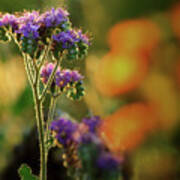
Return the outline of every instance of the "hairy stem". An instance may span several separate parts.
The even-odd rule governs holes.
[[[29,64],[26,57],[25,61],[25,65],[28,77],[28,79],[31,85],[33,94],[34,102],[35,111],[36,115],[37,128],[38,128],[39,139],[40,155],[40,180],[46,180],[47,178],[47,152],[45,142],[45,130],[43,112],[43,101],[39,99],[39,93],[38,95],[39,89],[38,78],[38,73],[37,69],[35,70],[34,77],[32,77],[31,70]]]
[[[32,88],[33,86],[33,78],[30,67],[29,68],[28,62],[27,55],[23,55],[24,59],[24,62],[25,68],[29,82],[31,86]]]
[[[44,124],[43,113],[42,102],[38,99],[38,95],[37,90],[36,88],[33,88],[34,101],[35,105],[36,118],[37,122],[37,126],[39,134],[39,138],[40,154],[40,180],[45,180],[47,179],[46,175],[47,171],[47,156],[45,142]]]
[[[54,117],[55,109],[56,107],[57,97],[51,97],[50,102],[49,108],[48,117],[46,124],[46,141],[50,140],[49,139],[50,134],[49,129],[50,124],[52,121]]]
[[[39,67],[37,64],[36,59],[28,59],[27,55],[23,53],[24,61],[27,74],[33,93],[35,111],[36,115],[36,120],[38,131],[39,137],[40,157],[40,180],[47,180],[47,165],[48,151],[48,147],[46,144],[47,139],[48,141],[49,136],[49,132],[48,130],[49,124],[53,118],[56,101],[57,98],[53,97],[51,97],[51,103],[50,103],[48,119],[46,126],[45,127],[44,121],[43,106],[43,102],[49,88],[50,88],[54,78],[56,72],[59,65],[60,65],[61,59],[57,60],[57,61],[56,65],[51,74],[47,83],[47,84],[43,90],[43,91],[40,97],[40,81],[39,83],[40,77],[40,68],[44,64],[40,62],[40,63]],[[42,60],[44,63],[44,59],[46,58],[46,51],[45,53],[42,57],[41,62]],[[32,60],[32,64],[30,64],[31,62]]]

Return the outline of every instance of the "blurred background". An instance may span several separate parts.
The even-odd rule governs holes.
[[[36,9],[45,10],[51,7],[56,7],[63,6],[69,10],[71,19],[75,27],[81,27],[93,37],[89,54],[86,59],[79,62],[65,62],[64,66],[71,68],[74,67],[82,72],[86,76],[85,81],[86,95],[80,102],[73,102],[63,97],[58,102],[56,114],[60,115],[65,112],[78,121],[89,114],[99,115],[104,120],[99,132],[107,145],[113,153],[127,155],[128,157],[129,180],[176,180],[180,179],[180,63],[180,1],[176,0],[85,0],[9,0],[0,0],[0,11],[12,13],[18,11]],[[22,162],[28,163],[32,168],[34,173],[38,173],[38,163],[39,159],[32,98],[31,90],[28,84],[22,61],[17,48],[13,43],[8,45],[0,44],[0,179],[4,180],[15,179],[19,179],[17,175],[16,171]],[[65,171],[60,165],[61,159],[58,154],[58,150],[54,149],[50,154],[49,173],[48,179],[63,179],[67,180],[69,179],[61,174]]]

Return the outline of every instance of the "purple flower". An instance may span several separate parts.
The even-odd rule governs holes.
[[[18,21],[19,27],[17,31],[16,29],[16,33],[21,34],[25,37],[28,38],[36,39],[39,38],[39,31],[38,33],[40,26],[38,19],[39,17],[39,12],[35,11],[31,12],[26,12],[22,15],[24,16],[19,17],[17,21]]]
[[[40,77],[41,75],[41,78],[42,82],[46,84],[52,72],[55,67],[56,66],[52,63],[50,63],[46,64],[46,65],[42,67]],[[60,72],[60,68],[59,70],[58,68],[56,73],[59,73]]]
[[[102,152],[97,160],[97,164],[98,168],[105,170],[117,170],[120,164],[120,162],[117,157],[114,156],[110,153],[106,152]]]
[[[99,125],[101,121],[99,117],[98,116],[94,116],[90,118],[84,118],[82,121],[79,125],[77,130],[74,134],[74,139],[80,144],[86,144],[93,143],[97,145],[101,146],[102,143],[100,137],[99,139],[97,132],[96,134],[96,129],[98,125]]]
[[[17,20],[18,21],[17,17],[8,13],[4,15],[0,20],[0,28],[2,26],[6,26],[10,25],[13,29],[17,29],[18,24]]]
[[[74,35],[70,32],[72,31],[68,31],[66,32],[61,32],[56,35],[53,35],[53,39],[57,42],[61,44],[63,49],[66,49],[72,47],[74,44],[75,40]]]
[[[65,146],[67,146],[70,142],[74,141],[73,138],[73,134],[76,130],[77,128],[77,124],[72,122],[72,121],[62,118],[58,119],[60,120],[54,121],[52,122],[50,128],[52,132],[53,130],[56,134],[56,137],[59,143]]]
[[[67,18],[69,14],[67,11],[60,8],[56,9],[56,11],[53,7],[51,10],[52,11],[45,12],[47,13],[42,14],[41,18],[40,18],[46,26],[47,27],[55,27],[59,25],[63,22],[67,21],[68,20]]]
[[[18,19],[18,23],[21,25],[23,25],[29,23],[38,23],[39,21],[38,22],[40,15],[38,11],[34,11],[30,12],[25,12],[22,17],[21,15]]]
[[[68,79],[65,78],[63,73],[61,72],[57,72],[59,73],[56,73],[55,79],[56,85],[60,87],[60,88],[64,88],[69,82]]]
[[[76,71],[72,71],[67,69],[68,70],[63,70],[60,72],[56,73],[56,78],[55,82],[56,80],[56,85],[60,87],[61,88],[65,87],[67,84],[72,83],[79,81],[83,79],[83,76],[78,73],[80,72]]]
[[[88,144],[92,143],[98,145],[100,148],[101,146],[101,141],[99,137],[94,133],[90,132],[85,132],[87,133],[81,134],[82,135],[78,138],[80,139],[75,140],[81,144]]]
[[[59,86],[60,88],[64,88],[68,84],[80,81],[83,79],[83,76],[79,74],[79,72],[75,70],[74,71],[72,70],[67,70],[69,69],[63,70],[61,72],[60,68],[58,68],[55,74],[55,78],[54,81],[58,87]],[[42,82],[46,84],[55,66],[53,63],[49,63],[45,65],[44,65],[41,70],[41,74],[40,74]]]
[[[78,32],[77,32],[79,37],[79,41],[80,40],[84,43],[88,45],[90,45],[89,39],[87,35],[82,33],[82,30],[78,30]]]
[[[94,133],[95,131],[96,133],[96,128],[100,125],[101,121],[100,117],[98,116],[94,116],[89,118],[85,118],[82,120],[82,124],[83,123],[88,126],[90,132]]]
[[[20,28],[20,30],[18,32],[23,34],[24,37],[30,38],[30,37],[34,39],[37,39],[39,36],[39,32],[38,31],[40,26],[36,24],[28,23],[26,24]]]
[[[73,82],[77,82],[83,79],[83,76],[77,71],[75,70],[71,72],[71,77]]]

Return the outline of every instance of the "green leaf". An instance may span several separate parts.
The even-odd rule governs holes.
[[[36,176],[32,174],[32,170],[31,169],[28,165],[24,164],[22,164],[18,170],[18,172],[21,178],[21,180],[38,180],[40,179]]]

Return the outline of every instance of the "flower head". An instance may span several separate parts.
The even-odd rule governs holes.
[[[69,13],[65,10],[64,10],[61,8],[56,9],[52,8],[51,11],[45,12],[47,13],[42,14],[41,19],[46,26],[46,27],[50,28],[48,27],[55,27],[59,25],[63,22],[67,21],[68,19],[68,17]]]
[[[79,37],[79,41],[81,41],[86,44],[89,45],[90,45],[89,39],[87,35],[82,33],[82,30],[81,29],[77,31],[77,33]]]
[[[93,116],[89,118],[85,118],[81,121],[87,126],[88,126],[90,132],[95,132],[97,127],[100,125],[101,121],[100,117],[98,116]]]
[[[56,135],[56,137],[58,141],[61,145],[66,146],[71,142],[73,141],[73,134],[77,128],[77,124],[72,122],[72,121],[62,118],[58,119],[60,120],[54,121],[51,123],[51,128],[50,126],[51,131],[54,131]]]
[[[76,82],[81,81],[83,78],[83,76],[78,73],[80,72],[73,70],[75,71],[71,70],[65,69],[67,70],[63,70],[60,72],[56,73],[56,85],[60,87],[60,88],[64,88],[67,84],[72,84]]]
[[[66,31],[68,32],[61,32],[56,35],[53,35],[53,37],[54,41],[55,41],[60,44],[62,45],[60,46],[64,49],[67,49],[73,46],[76,40],[74,34],[73,35],[71,31]]]
[[[7,13],[5,14],[4,14],[0,20],[0,27],[5,26],[11,26],[13,30],[17,29],[18,25],[18,18],[14,15]]]
[[[107,152],[102,152],[104,153],[101,153],[97,160],[97,164],[98,168],[105,170],[117,170],[120,164],[119,159],[118,161],[117,157],[113,156],[112,154]]]
[[[19,31],[18,32],[23,34],[24,37],[28,38],[37,39],[39,36],[39,32],[38,31],[40,26],[38,24],[28,23],[24,25],[19,29]]]
[[[87,36],[83,34],[81,30],[76,31],[73,27],[69,19],[69,13],[65,10],[61,8],[56,9],[52,7],[52,9],[41,14],[37,11],[30,12],[26,11],[23,13],[16,13],[16,15],[8,14],[0,15],[0,39],[5,41],[9,37],[4,37],[6,34],[6,29],[10,27],[10,29],[16,36],[16,42],[21,45],[21,50],[25,53],[29,54],[33,58],[39,58],[41,54],[42,50],[41,46],[45,46],[51,44],[50,50],[52,51],[55,58],[58,59],[64,50],[67,50],[67,59],[77,59],[84,56],[89,45],[89,41]]]
[[[52,72],[55,67],[56,66],[52,63],[50,63],[46,64],[46,65],[42,67],[40,77],[41,75],[41,78],[42,82],[46,84]],[[60,69],[58,69],[57,72],[58,74],[60,71]]]

